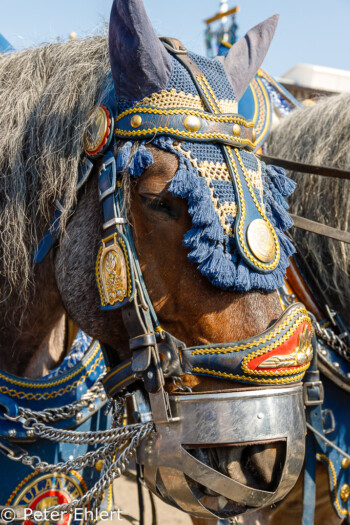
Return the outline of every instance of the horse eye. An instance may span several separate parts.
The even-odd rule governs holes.
[[[178,219],[178,212],[172,207],[170,202],[160,197],[152,196],[142,196],[142,200],[149,209],[155,212],[161,213],[173,219]]]

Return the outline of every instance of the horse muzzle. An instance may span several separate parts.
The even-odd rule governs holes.
[[[302,386],[299,384],[291,386],[228,391],[217,393],[181,393],[164,398],[161,392],[149,395],[151,407],[156,429],[138,448],[137,460],[143,467],[143,475],[149,489],[168,503],[198,517],[207,518],[227,518],[269,505],[283,499],[294,485],[299,475],[303,464],[305,448],[305,425]],[[201,448],[241,446],[271,443],[284,442],[285,455],[282,470],[273,490],[262,490],[239,482],[200,460],[196,450]],[[172,416],[166,418],[165,409]]]

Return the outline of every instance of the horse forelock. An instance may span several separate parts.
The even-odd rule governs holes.
[[[321,100],[314,106],[305,108],[294,112],[277,126],[269,138],[268,149],[270,154],[289,159],[319,165],[332,166],[345,169],[350,169],[350,149],[349,145],[350,127],[350,94],[346,93]],[[290,200],[291,210],[300,215],[343,230],[349,230],[350,200],[350,181],[340,179],[292,173],[292,177],[297,183],[297,188]],[[292,233],[298,245],[308,260],[323,289],[327,292],[334,307],[342,307],[344,314],[349,319],[350,300],[349,296],[350,280],[350,245],[296,229]]]
[[[108,47],[107,38],[102,35],[92,38],[64,43],[46,45],[10,55],[0,60],[0,259],[0,272],[2,301],[13,291],[20,291],[21,298],[25,299],[33,273],[32,255],[44,228],[50,223],[54,200],[65,195],[65,208],[60,225],[63,232],[69,212],[74,201],[79,159],[83,149],[83,135],[91,109],[102,99],[109,70]]]

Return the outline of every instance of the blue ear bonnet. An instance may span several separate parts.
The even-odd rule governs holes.
[[[245,185],[240,189],[230,176],[223,147],[217,143],[176,139],[160,132],[154,139],[147,142],[165,151],[175,154],[180,164],[168,190],[175,196],[186,199],[192,220],[192,228],[185,234],[184,245],[189,251],[188,258],[212,284],[222,289],[246,291],[253,290],[271,291],[283,285],[284,277],[290,255],[294,253],[294,248],[284,231],[292,226],[293,222],[286,211],[288,206],[285,200],[294,190],[296,184],[287,178],[283,169],[265,165],[250,150],[242,148],[230,156],[236,172],[244,173],[250,187],[250,195]],[[254,195],[258,207],[273,227],[278,256],[274,265],[259,264],[247,253],[253,263],[245,255],[236,239],[240,232],[237,222],[242,206],[246,209],[246,218],[250,215]],[[189,107],[204,111],[200,106],[199,91],[186,68],[172,55],[173,69],[167,88],[141,101],[118,100],[118,114],[140,105],[169,108]],[[235,95],[222,65],[218,60],[205,58],[189,52],[188,56],[202,71],[207,81],[209,95],[220,110],[220,114],[237,114],[237,104]],[[127,170],[132,178],[139,177],[153,162],[153,156],[142,140],[137,152],[131,157],[131,144],[128,140],[119,152],[117,160],[117,172]],[[248,235],[247,230],[242,227],[241,237]],[[256,211],[251,216],[253,220],[257,217]]]

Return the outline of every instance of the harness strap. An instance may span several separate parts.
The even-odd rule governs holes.
[[[334,178],[338,178],[346,180],[350,180],[350,170],[344,170],[339,168],[322,166],[292,161],[275,157],[264,155],[259,155],[259,158],[268,164],[273,164],[284,168],[291,171],[295,171],[301,173],[312,174]]]
[[[315,221],[290,213],[290,217],[293,219],[295,227],[323,236],[330,238],[350,244],[350,232],[331,227]]]
[[[313,355],[310,366],[305,375],[304,388],[304,398],[306,417],[306,421],[316,429],[320,435],[324,435],[322,412],[321,408],[324,398],[323,386],[317,366],[317,340],[314,333],[312,341],[313,347]],[[316,488],[316,456],[317,452],[324,452],[325,448],[325,444],[323,440],[308,428],[306,439],[306,455],[304,475],[303,502],[303,506],[302,525],[313,525],[314,521]]]

